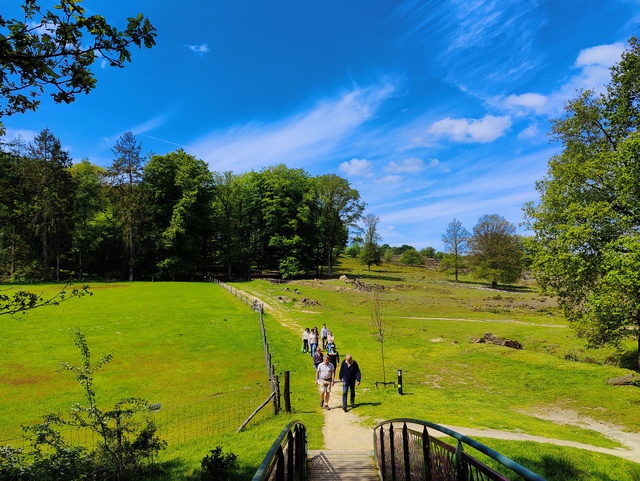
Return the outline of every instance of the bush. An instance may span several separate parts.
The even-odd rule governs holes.
[[[417,266],[423,264],[423,259],[421,255],[413,248],[411,248],[402,253],[399,258],[399,263],[406,265]]]
[[[217,446],[211,453],[205,456],[201,462],[201,470],[198,477],[199,481],[227,481],[231,480],[233,475],[238,471],[238,465],[237,456],[232,453],[222,454],[222,446]]]

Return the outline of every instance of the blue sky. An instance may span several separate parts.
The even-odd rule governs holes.
[[[560,150],[548,137],[549,120],[561,116],[563,104],[581,89],[602,90],[609,79],[609,67],[618,61],[630,35],[640,35],[640,0],[444,0],[430,1],[192,0],[96,1],[82,2],[90,13],[102,13],[116,26],[125,27],[125,18],[143,12],[158,30],[157,47],[133,51],[133,61],[121,70],[95,64],[98,88],[70,105],[58,105],[45,97],[38,112],[4,118],[8,140],[20,133],[27,141],[44,128],[49,127],[75,161],[85,158],[104,167],[112,163],[114,142],[126,131],[134,132],[144,151],[162,154],[181,148],[208,163],[212,171],[241,173],[281,163],[318,175],[333,172],[347,179],[367,204],[366,212],[380,216],[379,232],[385,244],[443,248],[441,236],[455,217],[470,231],[483,214],[499,214],[516,225],[522,221],[522,204],[536,200],[535,182],[544,176],[549,158]],[[0,11],[6,18],[16,13],[3,2]]]

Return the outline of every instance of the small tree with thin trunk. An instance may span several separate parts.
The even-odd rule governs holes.
[[[380,343],[383,379],[383,383],[386,385],[385,359],[384,354],[384,344],[391,335],[391,333],[386,322],[386,307],[383,302],[381,293],[375,291],[371,300],[370,311],[370,330],[375,341]]]

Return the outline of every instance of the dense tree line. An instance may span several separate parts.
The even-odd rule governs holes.
[[[334,256],[347,245],[350,230],[361,218],[364,207],[358,192],[345,179],[333,174],[312,177],[304,170],[278,165],[242,174],[211,172],[207,164],[182,150],[145,158],[133,134],[125,133],[113,148],[114,161],[107,169],[84,159],[75,165],[54,134],[45,128],[29,145],[19,139],[3,146],[0,152],[0,277],[5,280],[38,279],[47,280],[87,277],[129,279],[191,279],[215,274],[227,277],[250,277],[253,271],[274,270],[287,277],[313,273],[321,276],[326,265],[330,275]]]

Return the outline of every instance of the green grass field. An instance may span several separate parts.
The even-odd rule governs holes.
[[[351,285],[338,280],[305,280],[279,285],[259,280],[232,285],[260,297],[275,309],[264,316],[269,345],[278,374],[290,370],[293,414],[273,417],[268,408],[241,433],[237,433],[237,406],[251,410],[267,396],[267,379],[257,313],[226,291],[209,283],[145,283],[91,284],[92,296],[38,309],[13,318],[2,315],[0,378],[0,445],[20,437],[20,425],[36,422],[45,412],[63,411],[83,397],[69,373],[56,372],[59,360],[79,361],[71,330],[78,328],[85,332],[94,357],[110,351],[115,358],[96,376],[97,397],[105,406],[130,395],[162,403],[159,434],[170,442],[160,459],[170,471],[165,479],[179,479],[197,467],[201,458],[217,445],[238,454],[245,479],[249,479],[279,432],[291,419],[300,419],[308,426],[310,450],[322,447],[322,415],[318,408],[310,356],[300,353],[302,328],[326,324],[334,333],[340,354],[352,353],[363,371],[363,381],[358,391],[357,412],[368,427],[383,419],[407,417],[456,426],[490,428],[581,442],[608,448],[620,446],[595,431],[546,421],[542,414],[566,410],[637,433],[640,423],[636,414],[640,398],[638,388],[609,386],[605,380],[629,372],[604,361],[620,357],[611,349],[587,350],[561,317],[552,299],[541,295],[533,285],[521,285],[508,290],[493,291],[474,280],[462,278],[460,283],[429,269],[384,265],[367,271],[353,261],[343,260],[337,273],[385,286],[383,297],[389,336],[384,346],[386,371],[382,371],[380,345],[370,333],[370,293],[355,291]],[[640,466],[611,456],[543,444],[482,439],[483,443],[552,480],[561,479],[638,481]],[[487,332],[522,343],[522,351],[469,341],[472,336],[481,337]],[[392,387],[376,389],[375,381],[396,381],[398,368],[403,371],[403,397]],[[211,425],[213,419],[233,417],[214,432],[201,431],[198,425]],[[319,305],[303,307],[302,298],[318,301]],[[54,286],[39,286],[31,290],[53,292]]]

